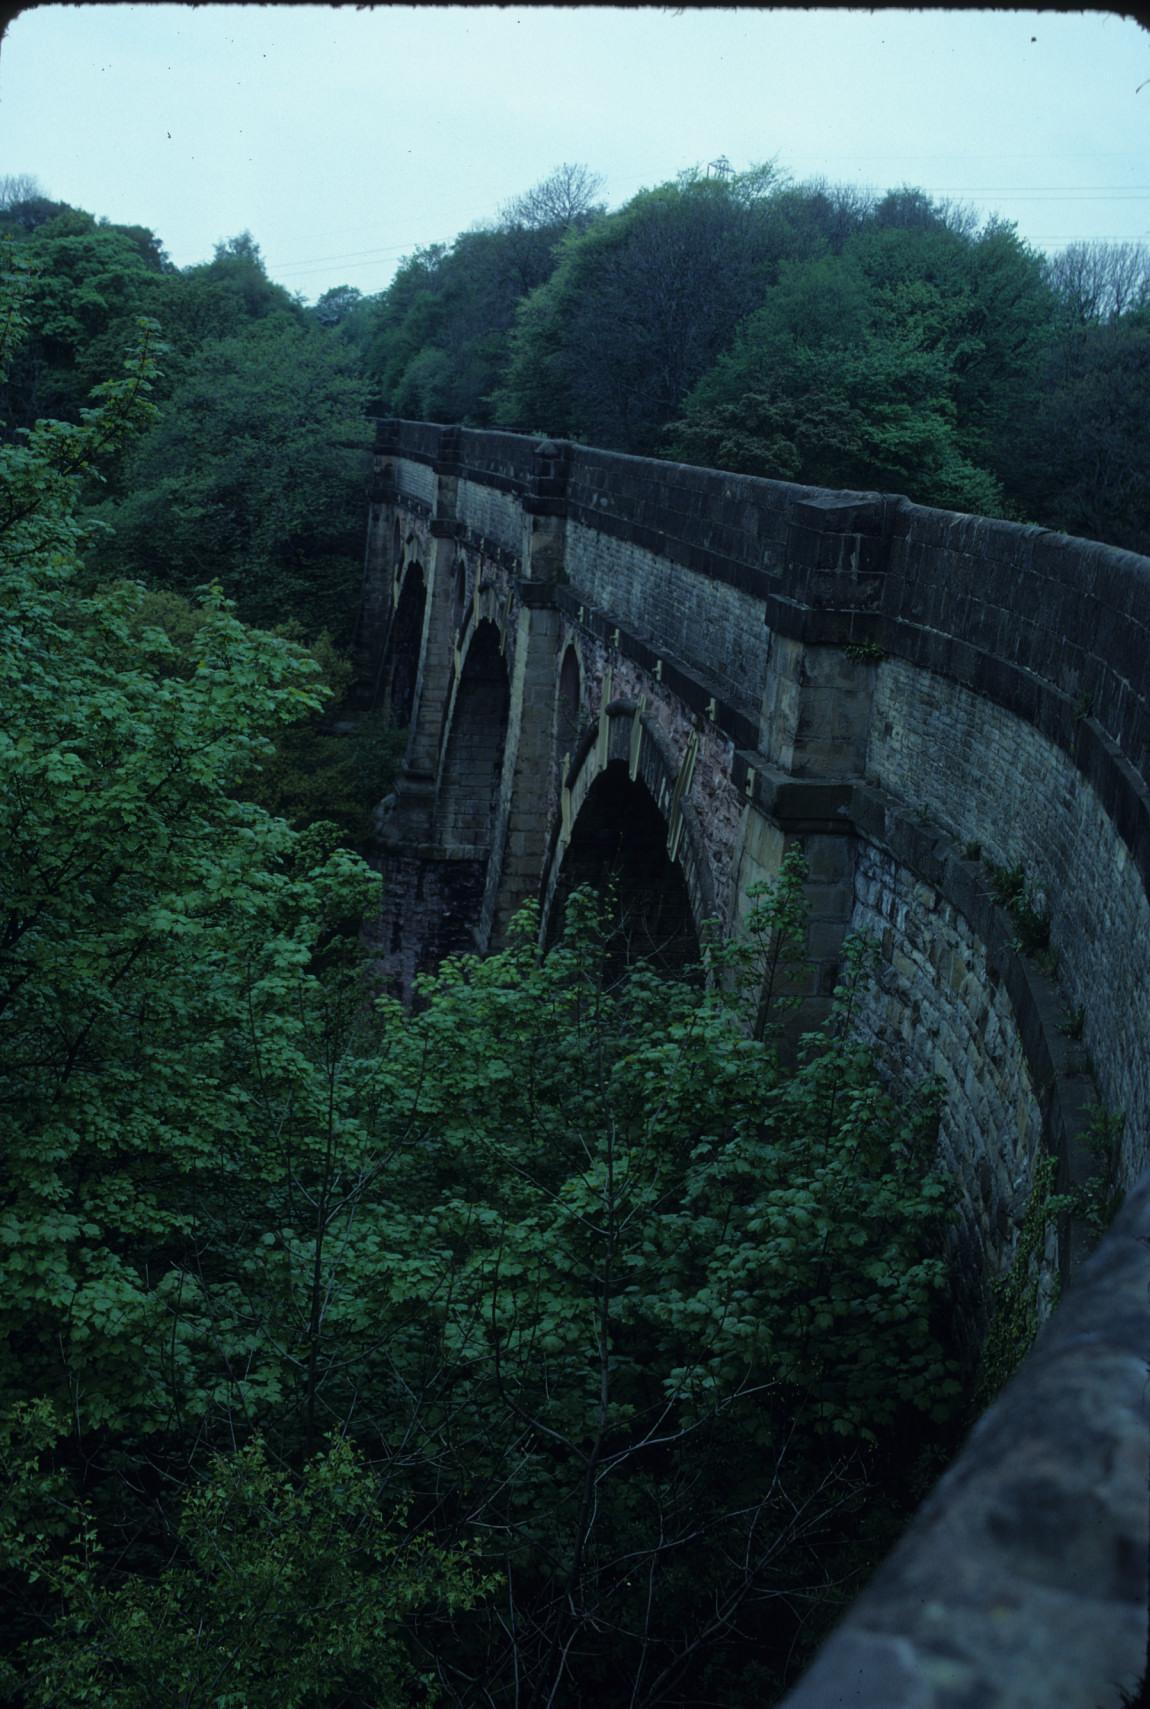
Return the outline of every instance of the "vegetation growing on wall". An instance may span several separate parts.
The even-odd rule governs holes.
[[[1054,1192],[1058,1163],[1046,1153],[1035,1161],[1029,1198],[1009,1269],[992,1284],[990,1323],[981,1352],[974,1400],[980,1411],[997,1395],[1029,1350],[1039,1326],[1043,1259],[1048,1239],[1070,1206],[1070,1199]]]
[[[1041,957],[1049,951],[1051,922],[1045,900],[1029,883],[1024,867],[1021,863],[1000,867],[987,860],[986,867],[990,880],[991,894],[1010,916],[1015,927],[1017,947],[1025,954]]]

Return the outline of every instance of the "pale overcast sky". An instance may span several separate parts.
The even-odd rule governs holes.
[[[737,169],[769,157],[797,180],[816,175],[883,188],[907,182],[1015,220],[1023,237],[1052,250],[1076,238],[1150,238],[1150,36],[1135,23],[1099,13],[832,11],[388,6],[377,8],[88,5],[39,7],[14,19],[0,49],[0,172],[35,174],[47,193],[115,221],[151,225],[180,266],[209,258],[214,241],[249,228],[262,247],[272,276],[310,299],[337,282],[379,291],[403,254],[495,216],[500,204],[564,161],[583,161],[604,176],[609,204],[725,154]]]

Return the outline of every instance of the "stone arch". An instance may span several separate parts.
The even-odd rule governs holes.
[[[385,684],[382,699],[393,725],[403,728],[411,723],[415,700],[427,595],[427,588],[422,566],[414,560],[406,570],[392,620],[385,670]]]
[[[644,958],[663,971],[678,971],[698,962],[706,922],[714,918],[714,892],[697,817],[686,798],[695,757],[692,748],[675,765],[638,707],[618,702],[605,710],[597,729],[585,731],[572,762],[569,787],[563,786],[561,827],[552,849],[543,895],[544,932],[549,941],[557,934],[567,896],[582,883],[598,888],[610,882],[617,886],[620,934],[616,952],[620,961]]]
[[[564,756],[574,756],[577,744],[581,720],[582,673],[578,652],[573,642],[564,650],[559,675],[556,709],[556,762],[562,768]],[[566,781],[560,776],[560,786]]]
[[[441,768],[438,807],[438,840],[445,844],[489,850],[501,783],[510,701],[510,687],[498,626],[487,618],[477,624],[465,657],[453,702]]]
[[[397,515],[393,524],[391,550],[391,571],[394,576],[398,576],[402,560],[403,548],[403,542],[399,519]]]

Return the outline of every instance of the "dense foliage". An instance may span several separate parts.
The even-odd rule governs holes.
[[[863,229],[834,257],[784,265],[766,304],[743,324],[732,348],[687,396],[675,448],[692,458],[822,485],[910,490],[923,502],[993,514],[1002,510],[1002,491],[993,471],[1003,467],[1004,434],[1033,361],[1038,313],[1046,301],[1039,269],[1008,229],[992,226],[973,239],[939,226]]]
[[[478,1589],[466,1568],[380,1502],[377,1481],[340,1442],[292,1470],[282,1452],[273,1466],[252,1430],[285,1376],[293,1394],[299,1369],[288,1347],[268,1365],[244,1305],[244,1272],[260,1252],[267,1212],[250,1219],[286,1147],[296,1191],[341,1121],[330,1071],[337,1033],[361,1004],[345,963],[348,939],[377,881],[322,828],[303,835],[234,796],[234,784],[269,747],[269,732],[317,703],[315,663],[296,645],[244,628],[215,591],[183,644],[150,622],[146,594],[135,584],[83,591],[77,511],[82,476],[148,424],[155,330],[146,322],[123,379],[105,384],[80,423],[44,422],[0,452],[0,656],[6,688],[1,754],[4,879],[0,971],[4,1184],[0,1228],[6,1499],[0,1524],[7,1595],[5,1697],[26,1704],[344,1703],[364,1688],[399,1698],[416,1680],[400,1628],[411,1606],[466,1604]],[[242,1438],[246,1446],[187,1482],[205,1454]],[[10,299],[6,335],[19,334],[21,314]],[[318,1447],[306,1402],[300,1429]]]
[[[363,387],[353,370],[352,355],[313,326],[275,312],[253,322],[240,333],[201,344],[194,365],[170,393],[160,418],[127,458],[125,496],[100,507],[96,514],[112,531],[94,564],[141,576],[154,572],[157,549],[163,558],[158,570],[164,584],[184,593],[215,579],[251,621],[271,624],[291,615],[309,635],[333,631],[346,640],[360,598],[363,489],[351,454],[368,444]]]
[[[366,390],[355,349],[332,330],[353,304],[332,293],[311,313],[268,277],[250,233],[217,243],[212,260],[183,270],[172,267],[158,239],[144,227],[116,226],[42,196],[32,182],[0,182],[0,218],[9,275],[20,280],[24,335],[12,345],[0,389],[0,429],[11,444],[43,417],[77,428],[92,384],[119,367],[143,317],[150,320],[149,417],[84,465],[75,509],[88,531],[80,582],[86,588],[129,582],[144,584],[148,593],[120,591],[136,607],[135,628],[162,632],[177,650],[189,647],[201,622],[195,591],[213,584],[243,618],[308,645],[337,695],[348,691],[360,582],[367,454]],[[243,777],[242,790],[297,825],[321,816],[336,823],[346,841],[362,845],[369,832],[368,805],[387,793],[398,749],[381,716],[360,715],[353,730],[336,733],[332,707],[277,732],[275,753]]]
[[[583,168],[567,166],[509,205],[497,227],[464,232],[451,246],[438,245],[419,250],[401,265],[389,289],[376,300],[358,305],[343,329],[345,337],[358,339],[374,386],[392,412],[427,419],[492,421],[492,394],[504,373],[517,306],[551,276],[561,240],[582,230],[603,210],[592,205],[597,183]]]
[[[22,201],[0,215],[13,265],[26,277],[25,310],[31,333],[13,353],[0,395],[0,415],[9,435],[45,417],[77,423],[92,385],[118,368],[141,315],[159,323],[163,355],[150,382],[157,409],[147,429],[116,460],[103,459],[99,485],[89,485],[82,498],[110,534],[94,539],[87,556],[97,575],[124,575],[184,593],[215,580],[248,622],[297,622],[308,639],[327,633],[347,644],[358,603],[367,448],[366,389],[352,348],[267,277],[259,250],[248,233],[218,244],[212,262],[181,270],[171,267],[157,238],[143,228],[112,226],[76,209],[53,205],[53,216],[27,230],[20,223]]]

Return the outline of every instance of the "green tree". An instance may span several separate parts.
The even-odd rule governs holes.
[[[479,1610],[460,1647],[433,1633],[451,1689],[465,1701],[464,1674],[481,1665],[495,1699],[540,1703],[562,1699],[657,1703],[716,1665],[747,1621],[781,1679],[793,1624],[760,1625],[756,1611],[803,1577],[825,1609],[850,1556],[849,1536],[891,1426],[915,1411],[944,1412],[957,1387],[932,1328],[945,1270],[933,1248],[945,1214],[947,1192],[926,1165],[933,1128],[930,1107],[898,1108],[880,1088],[866,1054],[850,1043],[850,1009],[865,971],[857,959],[848,972],[832,1033],[813,1040],[796,1075],[781,1070],[769,1025],[758,1038],[718,987],[708,992],[633,969],[624,983],[609,982],[611,930],[590,899],[576,895],[559,946],[541,958],[530,913],[504,955],[449,965],[423,990],[423,1010],[405,1025],[391,1017],[390,1082],[403,1132],[378,1189],[390,1202],[375,1263],[344,1296],[376,1330],[378,1352],[356,1360],[359,1406],[386,1390],[390,1411],[370,1417],[393,1462],[408,1461],[414,1496],[489,1537],[484,1555],[506,1581],[508,1608]],[[767,954],[778,923],[792,918],[801,872],[791,863],[781,895],[766,898],[753,925]],[[328,1404],[350,1406],[349,1381],[334,1369]]]
[[[347,318],[363,300],[363,293],[353,286],[343,285],[330,288],[321,294],[310,312],[316,321],[325,326],[337,326]]]
[[[195,374],[203,345],[238,336],[269,317],[302,324],[306,313],[285,289],[269,280],[258,246],[247,232],[240,237],[216,244],[213,260],[176,271],[169,269],[152,287],[151,311],[162,324],[169,352],[166,364],[169,378],[168,390]]]
[[[565,235],[582,229],[601,211],[592,204],[600,181],[584,167],[566,164],[504,207],[497,225],[473,227],[449,244],[421,249],[402,263],[391,285],[375,301],[363,327],[349,329],[363,342],[367,368],[381,409],[395,414],[484,425],[493,419],[493,395],[506,367],[509,337],[519,302],[548,279],[556,264],[558,245]]]
[[[6,1393],[51,1394],[87,1427],[129,1417],[153,1423],[171,1414],[173,1374],[195,1352],[176,1338],[165,1365],[175,1250],[192,1235],[198,1179],[221,1142],[212,1168],[243,1175],[252,1108],[241,1065],[261,1036],[252,1028],[277,977],[303,979],[311,946],[366,903],[375,882],[351,856],[298,841],[283,823],[232,798],[233,785],[269,747],[268,732],[318,705],[315,664],[290,643],[244,630],[218,594],[209,596],[201,625],[183,646],[139,620],[142,590],[129,584],[84,595],[76,587],[78,478],[141,423],[154,363],[146,344],[79,425],[40,423],[25,443],[0,447],[6,496],[0,514],[1,659],[9,688],[1,750],[5,860],[0,971],[4,1074],[12,1095],[1,1122],[7,1167],[2,1238]]]
[[[0,1433],[9,1491],[0,1516],[0,1545],[47,1591],[49,1633],[25,1643],[16,1662],[0,1663],[0,1693],[34,1709],[191,1709],[208,1703],[243,1705],[245,1709],[341,1709],[351,1701],[397,1704],[428,1701],[403,1630],[410,1618],[438,1606],[450,1614],[468,1607],[487,1588],[460,1556],[437,1549],[427,1536],[409,1531],[400,1512],[384,1513],[376,1480],[347,1442],[338,1440],[310,1459],[298,1476],[272,1465],[258,1436],[233,1454],[215,1456],[206,1476],[183,1495],[164,1565],[156,1575],[125,1574],[107,1560],[92,1513],[39,1470],[38,1457],[52,1441],[52,1416],[41,1408],[19,1411]],[[53,1538],[42,1529],[51,1511]]]
[[[661,428],[674,415],[688,389],[707,370],[756,301],[772,250],[771,222],[766,213],[774,174],[766,167],[726,182],[687,174],[679,183],[640,193],[623,208],[564,240],[559,266],[549,281],[525,299],[518,314],[505,381],[497,394],[497,418],[506,425],[573,435],[633,452],[651,452]]]
[[[1029,420],[1019,429],[1014,470],[1015,482],[1027,514],[1053,527],[1144,554],[1150,553],[1150,478],[1142,450],[1150,427],[1150,311],[1144,309],[1124,315],[1107,324],[1086,327],[1068,358],[1051,353],[1049,380]]]
[[[0,1212],[0,1353],[13,1482],[0,1526],[10,1619],[5,1638],[29,1641],[3,1681],[21,1703],[201,1703],[223,1690],[236,1702],[340,1703],[354,1681],[392,1695],[414,1688],[398,1627],[425,1598],[468,1601],[475,1589],[461,1565],[382,1516],[377,1486],[343,1446],[315,1458],[319,1295],[281,1349],[247,1310],[243,1282],[268,1222],[300,1217],[291,1195],[325,1183],[310,1234],[316,1251],[346,1205],[338,1173],[366,1148],[357,1089],[337,1089],[337,1024],[358,1025],[364,1009],[343,949],[377,890],[373,876],[319,828],[302,837],[233,794],[277,726],[318,705],[315,663],[290,642],[244,629],[216,592],[197,614],[165,613],[135,584],[84,592],[77,586],[80,478],[147,421],[155,363],[148,326],[123,379],[105,384],[80,424],[40,423],[25,442],[1,447],[4,500],[0,512],[0,660],[11,685],[0,749],[4,875],[0,914],[4,1180]],[[308,1461],[298,1478],[270,1466],[254,1442],[188,1491],[174,1560],[164,1501],[148,1491],[178,1489],[200,1444],[249,1434],[255,1417],[282,1402],[286,1388],[300,1423],[285,1431]],[[77,1509],[68,1477],[82,1467],[91,1504]],[[23,316],[15,300],[2,326],[9,343],[21,335]]]
[[[897,312],[908,291],[933,298],[930,320],[922,326],[922,334],[945,364],[946,393],[953,410],[953,437],[961,457],[997,476],[1006,472],[1013,428],[1033,407],[1043,344],[1048,332],[1053,307],[1041,257],[1022,243],[1012,225],[992,217],[980,227],[966,219],[953,220],[945,206],[933,206],[933,222],[914,220],[907,229],[877,223],[874,232],[862,232],[851,245],[882,304]]]
[[[357,935],[379,885],[326,825],[299,833],[241,795],[279,730],[320,707],[317,663],[286,638],[246,629],[217,587],[197,603],[81,573],[80,481],[148,421],[156,332],[145,324],[142,347],[78,423],[46,423],[0,451],[0,664],[12,689],[1,743],[0,1066],[13,1094],[1,1114],[0,1327],[8,1424],[30,1430],[1,1539],[15,1594],[16,1694],[31,1702],[208,1702],[210,1688],[260,1703],[280,1684],[288,1629],[300,1628],[299,1709],[414,1689],[403,1656],[449,1700],[542,1705],[564,1699],[654,1707],[688,1695],[736,1702],[752,1651],[764,1690],[782,1683],[813,1616],[826,1618],[883,1530],[863,1498],[879,1486],[888,1512],[922,1427],[955,1388],[936,1323],[946,1191],[929,1169],[930,1103],[892,1101],[850,1033],[865,957],[849,957],[833,1025],[786,1071],[774,1044],[774,980],[801,929],[802,868],[793,858],[752,916],[749,943],[711,951],[710,981],[673,983],[640,966],[621,977],[610,909],[578,892],[549,955],[528,910],[501,956],[452,962],[424,986],[417,1014],[365,997]],[[284,334],[271,317],[234,344],[273,350]],[[477,1537],[487,1600],[459,1564]],[[355,1443],[371,1472],[323,1443],[334,1435]],[[332,339],[295,328],[302,358]],[[17,304],[0,328],[20,337]]]
[[[168,398],[162,416],[134,450],[127,472],[128,493],[98,513],[112,530],[93,558],[98,570],[126,572],[183,592],[215,580],[247,620],[272,624],[294,617],[312,637],[325,629],[345,639],[358,606],[362,510],[369,431],[363,415],[364,389],[349,350],[316,327],[272,313],[235,336],[202,344],[191,370]]]
[[[904,196],[895,207],[881,203],[873,224],[859,229],[838,254],[782,265],[762,307],[742,324],[731,348],[693,390],[670,436],[671,450],[690,459],[817,485],[901,489],[920,502],[990,514],[1001,513],[1005,499],[993,469],[1000,464],[1010,413],[1033,385],[1047,298],[1036,261],[1007,229],[992,225],[976,238],[951,229],[923,198]]]
[[[387,407],[407,365],[434,336],[439,326],[438,277],[447,251],[444,245],[434,245],[419,249],[401,262],[389,287],[373,303],[371,330],[365,341],[366,361],[373,388]]]
[[[1040,385],[1029,409],[1015,418],[1009,478],[1025,514],[1051,526],[1144,553],[1150,550],[1150,494],[1142,452],[1150,411],[1150,252],[1145,245],[1071,245],[1050,263],[1048,275],[1054,305],[1044,340]]]
[[[15,239],[32,276],[29,335],[10,362],[3,393],[3,410],[9,427],[27,427],[46,415],[75,421],[91,387],[107,373],[116,371],[132,339],[135,319],[144,313],[162,321],[167,349],[163,375],[156,375],[155,394],[161,398],[193,370],[201,344],[237,334],[272,313],[302,322],[305,312],[285,290],[268,280],[258,247],[247,233],[217,245],[212,262],[178,271],[172,266],[158,237],[145,226],[112,224],[66,204],[15,202],[0,218],[0,227]]]
[[[508,222],[496,229],[477,229],[460,235],[452,245],[419,252],[401,267],[390,287],[377,300],[365,357],[383,408],[396,414],[484,425],[492,419],[492,395],[506,365],[508,340],[518,303],[549,276],[554,267],[556,246],[566,231],[580,223],[573,215],[571,221],[548,224]]]
[[[157,272],[131,235],[117,228],[99,224],[91,215],[70,209],[57,214],[18,243],[31,277],[28,311],[33,332],[10,357],[3,394],[9,426],[28,427],[44,415],[76,421],[92,387],[120,365],[125,349],[133,339],[136,317],[152,311],[151,294]]]
[[[275,753],[262,759],[239,783],[237,792],[302,831],[318,820],[332,824],[349,846],[365,851],[372,840],[375,810],[390,790],[403,758],[407,732],[392,726],[388,708],[357,712],[353,718],[332,718],[330,707],[285,727],[275,738]],[[309,649],[337,709],[346,699],[352,687],[353,666],[324,633]]]

